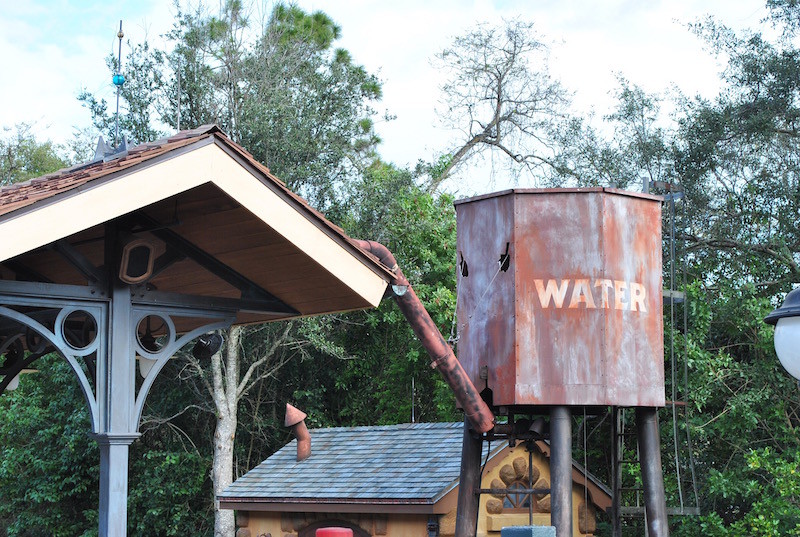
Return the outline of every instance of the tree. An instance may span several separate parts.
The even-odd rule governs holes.
[[[704,498],[711,513],[701,521],[710,525],[719,520],[726,535],[783,535],[796,531],[800,508],[795,496],[779,494],[778,489],[794,490],[800,479],[780,469],[794,464],[799,443],[796,430],[800,422],[800,404],[796,384],[781,371],[772,351],[771,332],[761,320],[775,304],[771,299],[799,279],[800,149],[797,127],[800,98],[800,53],[788,39],[770,42],[758,33],[749,32],[739,35],[709,19],[694,26],[694,30],[729,59],[723,78],[725,87],[715,100],[687,99],[674,146],[674,168],[686,191],[691,217],[684,225],[694,279],[702,283],[700,301],[712,304],[711,320],[704,347],[715,351],[696,366],[707,373],[706,382],[697,387],[706,416],[694,422],[706,448],[699,454],[709,469],[704,476]],[[793,3],[769,2],[777,22],[791,22],[799,11]]]
[[[213,461],[211,469],[214,496],[221,495],[225,488],[233,482],[234,472],[234,443],[236,436],[239,406],[242,399],[261,379],[273,375],[286,362],[281,360],[278,351],[289,339],[291,323],[283,323],[276,337],[257,343],[262,348],[248,348],[246,355],[244,338],[246,329],[240,326],[234,326],[225,332],[226,337],[220,350],[212,355],[210,367],[188,352],[182,356],[188,362],[188,371],[201,385],[212,404],[207,409],[216,416],[213,439]],[[225,536],[235,532],[234,512],[230,510],[215,510],[214,535]],[[283,360],[289,359],[284,353]]]
[[[99,471],[97,446],[85,432],[91,427],[85,400],[74,375],[66,362],[55,356],[49,356],[36,362],[42,372],[22,380],[17,390],[0,395],[0,461],[0,495],[4,500],[0,504],[0,526],[5,527],[4,536],[50,534],[58,536],[91,535],[85,528],[96,528],[98,497],[95,482]]]
[[[553,136],[556,148],[553,165],[543,172],[545,183],[555,186],[608,186],[618,188],[650,191],[651,186],[658,182],[675,181],[672,150],[673,130],[662,125],[660,120],[661,100],[660,96],[648,94],[625,79],[622,75],[617,75],[618,86],[615,92],[617,103],[613,112],[604,117],[604,129],[614,134],[609,137],[595,129],[586,118],[574,117],[560,124]]]
[[[430,180],[429,189],[434,190],[462,164],[468,159],[488,151],[499,154],[510,162],[509,170],[518,175],[522,170],[531,174],[553,165],[552,134],[563,117],[565,108],[569,102],[568,95],[560,83],[551,77],[547,64],[547,48],[534,31],[532,23],[515,21],[506,23],[502,28],[480,25],[474,30],[455,39],[452,45],[437,56],[438,66],[450,73],[449,78],[442,87],[444,110],[440,113],[445,124],[462,132],[464,137],[459,146],[446,156],[444,168]]]
[[[371,103],[381,98],[381,86],[379,80],[355,62],[347,50],[333,48],[334,41],[339,37],[340,29],[328,16],[320,12],[307,14],[298,8],[278,5],[244,67],[248,82],[242,107],[241,134],[240,142],[284,180],[290,188],[300,194],[319,210],[334,212],[347,184],[371,161],[378,139],[373,130]]]
[[[387,299],[376,309],[332,317],[325,321],[326,338],[344,350],[340,355],[316,356],[299,368],[289,367],[285,372],[294,376],[287,384],[297,386],[294,399],[318,425],[356,425],[401,423],[411,421],[437,421],[458,419],[453,394],[438,372],[429,367],[429,358],[394,302]],[[390,249],[441,331],[449,335],[454,320],[455,302],[455,216],[451,196],[430,194],[418,185],[410,171],[376,160],[348,190],[348,210],[340,220],[351,237],[366,237],[379,241]]]
[[[32,125],[23,123],[17,125],[13,128],[6,127],[2,129],[3,135],[0,139],[0,187],[13,183],[44,175],[64,167],[67,163],[59,148],[49,141],[41,142],[31,133]]]
[[[23,376],[18,389],[0,395],[0,498],[0,535],[38,535],[89,536],[97,534],[97,503],[98,447],[86,432],[91,426],[85,399],[73,371],[65,360],[53,354],[41,358],[34,363],[39,373]],[[145,416],[142,439],[133,445],[129,501],[129,533],[140,535],[178,535],[207,533],[213,508],[209,492],[209,459],[201,452],[181,442],[182,434],[175,434],[177,418],[168,423]],[[185,398],[179,389],[161,378],[148,409],[152,412],[154,405],[166,413],[170,411],[168,400],[172,399],[175,406],[183,407]]]
[[[120,109],[118,117],[115,102],[109,111],[109,104],[105,99],[97,97],[86,90],[81,91],[78,98],[90,112],[92,124],[101,133],[106,136],[109,143],[118,145],[125,136],[132,145],[157,139],[164,134],[163,130],[153,125],[161,98],[164,56],[162,51],[152,49],[146,40],[134,46],[126,56],[122,71],[125,77],[125,82],[119,89]],[[118,57],[112,54],[106,60],[109,70],[115,73],[120,70]]]

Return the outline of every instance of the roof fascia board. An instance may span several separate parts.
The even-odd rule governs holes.
[[[256,499],[239,499],[227,497],[217,497],[221,508],[242,511],[283,512],[308,512],[331,513],[378,513],[387,514],[391,513],[408,514],[443,514],[435,509],[434,504],[413,504],[403,503],[400,499],[393,503],[386,502],[380,503],[330,503],[322,502],[318,499],[311,499],[300,501],[288,500],[284,502],[280,501],[263,502]]]
[[[154,158],[136,166],[97,179],[58,195],[5,215],[0,220],[0,233],[5,238],[0,244],[0,261],[12,258],[143,207],[201,185],[210,181],[209,170],[215,155],[215,146],[205,139],[196,143]]]
[[[238,151],[237,147],[233,145],[226,139],[215,137],[215,143],[224,151],[257,178],[267,187],[287,203],[294,206],[298,205],[297,200],[290,195],[288,195],[284,189],[288,190],[288,187],[277,187],[273,181],[282,182],[270,174],[270,178],[264,177],[264,171],[253,165],[250,158]],[[381,267],[376,263],[359,248],[347,241],[342,241],[338,234],[332,233],[330,229],[312,214],[309,220],[324,233],[339,244],[344,248],[354,254],[368,260],[367,266],[383,278],[392,277],[388,267]]]
[[[388,282],[372,267],[321,229],[295,202],[264,181],[252,181],[253,177],[260,178],[263,174],[231,155],[220,143],[214,146],[231,158],[215,160],[214,183],[243,206],[296,246],[334,276],[356,292],[374,307],[378,306],[384,294]]]
[[[63,191],[20,208],[11,212],[0,215],[0,226],[4,222],[45,208],[71,197],[80,195],[85,191],[102,186],[106,183],[127,175],[141,171],[202,147],[213,144],[214,136],[205,136],[193,143],[180,146],[174,149],[150,158],[144,159],[130,166],[124,167],[116,171],[110,172],[80,185]]]

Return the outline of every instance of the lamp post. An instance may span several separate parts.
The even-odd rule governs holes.
[[[800,288],[796,288],[787,294],[782,305],[765,317],[764,322],[775,326],[774,342],[776,353],[781,363],[788,373],[800,381]]]

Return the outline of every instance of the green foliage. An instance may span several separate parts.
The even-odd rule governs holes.
[[[17,390],[4,393],[0,399],[0,498],[0,535],[92,536],[97,534],[99,455],[97,444],[89,434],[91,427],[86,402],[73,372],[65,360],[55,355],[47,355],[35,363],[40,373],[23,376]],[[129,534],[134,535],[179,535],[208,533],[214,518],[210,499],[209,457],[195,450],[187,451],[174,435],[168,434],[165,424],[160,428],[146,425],[143,437],[132,445],[129,484]],[[173,390],[169,398],[181,398],[180,390]]]
[[[617,104],[614,111],[604,118],[607,127],[613,131],[613,136],[607,139],[594,129],[586,119],[573,118],[560,124],[555,135],[560,148],[547,175],[547,181],[552,187],[570,183],[579,186],[608,186],[638,190],[646,183],[673,179],[671,163],[672,149],[670,142],[671,132],[660,126],[661,102],[658,96],[648,94],[618,74],[618,87],[615,93]]]
[[[99,454],[96,443],[89,437],[90,423],[86,403],[73,372],[64,360],[55,356],[49,356],[36,361],[41,373],[23,376],[16,391],[4,393],[0,399],[0,439],[0,498],[0,526],[5,527],[5,536],[21,535],[88,536],[96,534],[98,496],[97,483]]]
[[[741,512],[735,504],[730,505],[724,513],[713,512],[679,528],[676,533],[677,537],[700,536],[712,536],[749,537],[753,536],[776,537],[799,534],[800,530],[800,453],[795,447],[781,454],[775,453],[771,447],[749,451],[746,457],[746,466],[743,470],[744,476],[734,481],[716,471],[711,472],[709,487],[711,491],[731,497],[745,496],[750,500],[749,510]]]
[[[290,401],[309,413],[309,426],[365,425],[409,422],[412,417],[412,397],[415,420],[420,421],[460,420],[451,391],[438,373],[429,367],[429,358],[416,339],[408,323],[392,300],[385,300],[377,309],[310,320],[304,334],[329,341],[327,346],[319,345],[299,359],[288,363],[280,372],[274,396],[276,401]],[[350,236],[368,238],[385,244],[395,255],[401,267],[442,332],[448,334],[452,325],[455,303],[455,217],[451,198],[447,196],[431,196],[415,184],[414,176],[410,172],[376,160],[349,188],[333,217],[341,222]],[[282,430],[283,442],[288,437]]]
[[[453,322],[455,309],[455,214],[450,196],[433,196],[416,186],[410,173],[381,162],[377,162],[364,173],[362,180],[353,190],[352,211],[345,227],[352,236],[370,237],[384,244],[394,253],[399,265],[443,334],[449,334]],[[339,382],[346,389],[359,389],[367,396],[353,402],[341,412],[355,423],[393,423],[410,421],[413,407],[415,419],[419,421],[458,420],[451,391],[438,373],[429,367],[429,358],[414,336],[410,326],[392,301],[386,300],[379,308],[353,315],[355,325],[348,333],[347,344],[356,359],[347,363]]]
[[[240,110],[240,142],[259,160],[266,163],[291,188],[306,198],[313,206],[326,211],[334,209],[346,182],[357,175],[366,158],[371,156],[378,139],[373,130],[371,102],[381,98],[381,81],[354,62],[347,51],[330,48],[341,30],[323,13],[304,14],[299,8],[277,5],[258,45],[244,58],[243,73],[246,84]]]
[[[213,509],[201,498],[209,496],[208,477],[210,470],[210,459],[196,452],[148,450],[139,446],[131,454],[128,530],[131,535],[207,535],[213,526]]]
[[[116,96],[110,105],[105,99],[95,96],[86,90],[82,91],[78,98],[89,110],[93,126],[105,136],[107,142],[112,143],[116,140],[119,144],[123,137],[127,137],[130,144],[137,144],[153,140],[164,134],[161,130],[153,126],[157,108],[161,99],[164,56],[162,52],[151,48],[146,41],[132,47],[128,41],[130,51],[126,55],[122,71],[125,77],[125,84],[119,89],[120,103],[120,111],[118,120],[119,138],[117,138]],[[114,73],[119,71],[118,57],[112,54],[106,61],[110,71]]]
[[[332,21],[325,13],[318,11],[308,15],[301,9],[293,5],[278,4],[274,9],[270,23],[271,27],[280,37],[279,41],[281,45],[292,46],[299,42],[311,44],[320,50],[329,49],[335,40],[339,39],[341,35],[341,28]]]
[[[61,150],[50,141],[39,142],[31,132],[31,125],[22,123],[12,128],[4,127],[0,139],[0,186],[35,178],[57,170],[66,166],[66,161],[61,155]]]

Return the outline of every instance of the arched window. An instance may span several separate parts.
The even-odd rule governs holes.
[[[507,486],[508,492],[503,501],[503,505],[504,509],[528,509],[531,504],[531,494],[524,492],[515,492],[518,491],[523,491],[529,489],[530,487],[527,481],[517,480]]]

